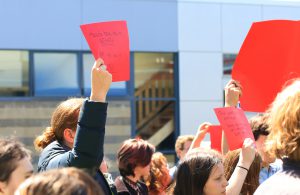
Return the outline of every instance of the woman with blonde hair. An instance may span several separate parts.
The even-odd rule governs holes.
[[[271,105],[268,111],[270,115],[268,121],[270,133],[266,142],[266,150],[270,153],[283,161],[283,170],[278,172],[260,185],[255,194],[259,195],[260,194],[299,194],[300,190],[300,115],[300,79],[296,79],[290,84],[285,87],[277,96]]]
[[[104,195],[103,191],[95,181],[88,174],[81,170],[76,168],[63,168],[59,169],[55,169],[37,174],[29,178],[21,184],[17,190],[16,189],[15,195]]]

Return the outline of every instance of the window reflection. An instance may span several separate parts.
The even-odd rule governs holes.
[[[0,96],[28,96],[29,94],[29,79],[28,81],[29,75],[29,56],[27,51],[17,51],[7,50],[4,50],[0,51]]]
[[[36,96],[61,96],[80,95],[80,92],[78,76],[77,59],[76,54],[72,53],[40,53],[36,52],[34,55],[34,71],[35,93]]]

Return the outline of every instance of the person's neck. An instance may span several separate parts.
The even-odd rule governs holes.
[[[133,182],[136,183],[138,182],[136,181],[138,181],[140,177],[136,174],[134,175],[136,176],[133,176],[129,175],[131,176],[126,176],[127,178],[128,179]]]

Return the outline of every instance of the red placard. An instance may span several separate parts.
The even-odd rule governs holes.
[[[251,138],[254,142],[254,137],[249,123],[245,115],[243,110],[238,108],[232,107],[224,107],[222,108],[215,108],[214,110],[222,128],[224,130],[230,150],[234,150],[242,147],[245,138]]]
[[[101,58],[103,59],[108,71],[112,74],[112,81],[126,81],[130,79],[130,66],[129,43],[129,39],[126,21],[112,21],[110,22],[103,22],[87,24],[81,25],[80,27],[95,59]]]
[[[239,81],[243,88],[243,94],[240,99],[241,105],[242,108],[247,111],[258,112],[265,112],[269,105],[275,98],[277,94],[282,88],[286,81],[300,76],[300,46],[299,42],[300,38],[300,21],[276,20],[272,21],[256,22],[251,27],[235,61],[232,73],[232,78]]]
[[[221,153],[222,153],[222,149],[221,151],[222,145],[222,127],[219,125],[211,125],[210,127],[209,125],[209,130],[208,130],[210,134],[211,145],[211,149],[213,149],[219,151]]]

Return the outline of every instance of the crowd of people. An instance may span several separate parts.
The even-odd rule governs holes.
[[[211,124],[207,122],[201,124],[194,135],[182,135],[177,138],[175,148],[179,161],[174,167],[169,168],[167,158],[161,153],[155,151],[155,147],[150,143],[142,139],[132,139],[124,140],[116,155],[120,175],[114,179],[109,173],[104,155],[104,145],[107,108],[106,96],[112,81],[112,75],[107,71],[102,59],[97,59],[91,71],[91,93],[89,99],[73,98],[62,102],[53,113],[50,126],[45,129],[42,134],[35,139],[34,144],[37,150],[41,152],[39,159],[37,173],[34,173],[30,153],[20,142],[12,139],[0,138],[0,194],[9,195],[114,195],[162,195],[166,194],[175,195],[217,195],[226,194],[231,195],[290,194],[300,194],[300,80],[295,80],[281,91],[265,113],[256,116],[249,120],[255,140],[248,138],[244,140],[242,148],[229,152],[225,133],[222,137],[222,153],[208,148],[201,147],[201,143],[206,135]],[[242,87],[238,81],[231,80],[225,87],[225,106],[237,106],[242,92]]]

